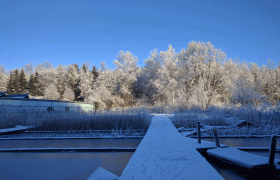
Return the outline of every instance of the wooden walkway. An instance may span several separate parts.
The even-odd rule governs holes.
[[[156,115],[152,120],[151,124],[146,134],[121,175],[118,179],[121,180],[141,180],[145,179],[162,180],[169,180],[173,179],[179,180],[190,179],[194,180],[197,179],[201,180],[205,179],[210,180],[216,180],[223,179],[222,177],[206,160],[197,150],[200,148],[216,148],[214,142],[202,141],[200,145],[195,139],[183,137],[177,130],[166,115]]]

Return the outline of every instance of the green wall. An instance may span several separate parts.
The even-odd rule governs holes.
[[[64,112],[66,107],[70,108],[69,109],[69,111],[83,111],[85,112],[94,111],[94,107],[92,104],[80,103],[71,102],[63,101],[49,100],[29,99],[9,98],[0,98],[0,107],[2,106],[11,107],[15,107],[26,109],[34,108],[39,110],[42,111],[47,111],[48,106],[49,107],[53,107],[54,109],[54,111],[60,111]]]

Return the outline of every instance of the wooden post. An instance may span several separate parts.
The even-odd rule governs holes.
[[[216,141],[216,146],[220,148],[220,145],[218,137],[216,128],[213,128],[214,135],[215,143]]]
[[[201,144],[201,138],[200,125],[200,121],[197,121],[197,133],[198,143]]]
[[[271,142],[269,152],[268,166],[271,168],[274,168],[274,162],[275,154],[276,142],[277,138],[275,134],[271,136]]]

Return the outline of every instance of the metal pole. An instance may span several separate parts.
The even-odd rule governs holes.
[[[197,133],[198,143],[201,144],[201,138],[200,125],[200,121],[197,121]]]
[[[277,138],[275,134],[271,136],[271,142],[269,152],[268,166],[271,168],[274,168],[274,162],[275,154],[276,142]]]
[[[213,128],[214,135],[215,143],[216,141],[216,146],[220,148],[220,145],[218,137],[216,128]]]

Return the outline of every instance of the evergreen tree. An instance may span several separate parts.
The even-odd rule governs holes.
[[[15,69],[13,73],[13,84],[14,92],[15,94],[19,94],[20,92],[19,77],[19,73],[18,69]]]
[[[43,90],[41,82],[39,80],[39,75],[37,71],[36,70],[34,79],[35,93],[34,91],[35,96],[43,96]]]
[[[34,77],[32,73],[30,76],[29,82],[29,86],[30,90],[29,88],[29,93],[33,96],[35,96],[35,92],[36,86],[35,88]]]
[[[92,81],[92,85],[94,85],[94,83],[95,83],[97,78],[98,78],[99,73],[98,72],[96,66],[93,66],[91,73],[92,73],[93,80]]]
[[[19,93],[21,93],[21,94],[27,91],[25,90],[28,88],[28,84],[26,79],[25,74],[23,70],[24,69],[22,69],[19,75]]]
[[[11,70],[10,72],[9,79],[8,79],[6,88],[7,90],[7,94],[14,94],[15,90],[14,92],[13,81],[14,78],[13,77],[13,73]]]

